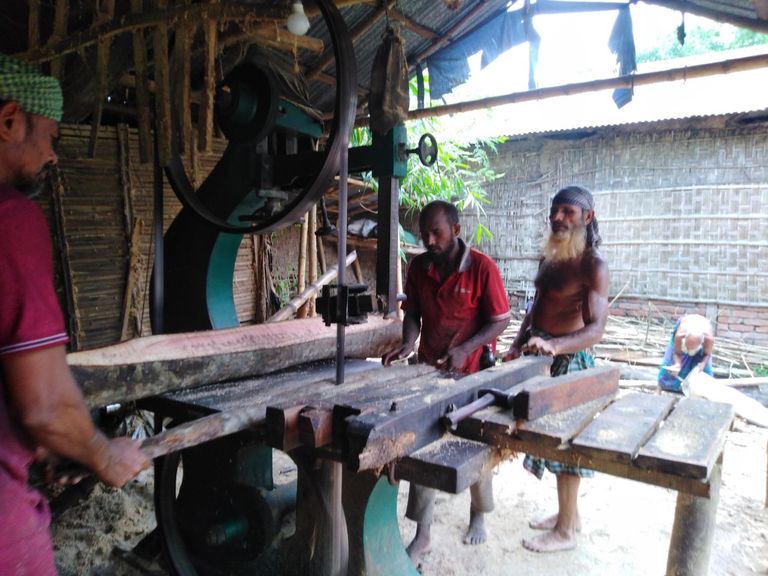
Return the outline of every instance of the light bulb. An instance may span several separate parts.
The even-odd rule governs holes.
[[[292,4],[292,12],[288,17],[286,22],[287,28],[290,32],[296,35],[302,35],[306,34],[310,27],[310,23],[304,11],[303,5],[301,1],[297,1]]]

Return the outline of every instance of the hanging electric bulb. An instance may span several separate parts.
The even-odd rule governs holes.
[[[286,22],[287,28],[290,32],[296,35],[305,35],[310,27],[310,23],[304,11],[303,5],[301,1],[296,1],[292,3],[292,12],[288,17]]]

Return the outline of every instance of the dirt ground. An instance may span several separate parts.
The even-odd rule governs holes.
[[[601,474],[582,482],[580,505],[584,525],[576,550],[545,555],[529,552],[521,547],[521,539],[534,533],[527,525],[529,519],[550,514],[556,507],[555,477],[547,474],[541,482],[523,470],[521,459],[499,465],[495,478],[496,511],[488,517],[489,538],[487,544],[471,547],[461,543],[469,513],[469,492],[454,496],[441,493],[438,502],[437,517],[433,529],[433,549],[423,558],[422,573],[443,576],[478,574],[490,576],[546,574],[550,576],[597,575],[645,576],[664,573],[676,499],[673,491]],[[768,508],[764,507],[766,492],[766,447],[768,431],[738,421],[729,437],[725,452],[721,493],[710,575],[739,576],[768,575]],[[66,511],[52,526],[60,576],[137,576],[143,573],[129,566],[113,552],[115,547],[128,549],[154,526],[151,472],[147,472],[122,490],[113,490],[98,486],[87,501]],[[413,535],[416,526],[403,519],[400,531],[406,543]],[[403,516],[408,489],[404,483],[399,494],[399,514]]]

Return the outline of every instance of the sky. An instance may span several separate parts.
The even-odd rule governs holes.
[[[469,141],[481,138],[563,128],[648,120],[658,113],[667,118],[691,115],[757,109],[766,106],[751,86],[768,84],[768,71],[760,70],[756,72],[729,74],[730,93],[720,93],[723,79],[715,77],[685,82],[664,83],[635,89],[635,99],[621,109],[617,109],[611,98],[612,90],[576,96],[555,98],[442,117],[444,132],[461,141]],[[576,13],[564,15],[539,15],[534,18],[534,26],[541,36],[537,78],[540,87],[551,86],[617,76],[615,56],[608,50],[608,41],[616,16],[615,11],[593,13]],[[528,68],[528,45],[524,44],[510,50],[484,69],[480,70],[480,54],[470,60],[471,77],[469,81],[444,97],[446,103],[460,102],[527,90]],[[631,6],[636,50],[640,53],[651,49],[674,37],[681,20],[681,13],[669,9],[640,2]],[[686,15],[685,20],[686,29],[690,30],[698,24],[709,24],[704,18]],[[720,52],[710,59],[717,60],[733,57]],[[768,52],[768,45],[747,52]],[[681,65],[669,63],[660,67],[671,68]],[[660,64],[652,63],[644,66],[658,69]]]

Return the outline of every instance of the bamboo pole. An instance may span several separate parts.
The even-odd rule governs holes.
[[[131,318],[136,318],[137,322],[141,322],[134,306],[135,300],[133,296],[136,288],[139,274],[140,263],[142,258],[140,243],[143,230],[143,220],[139,218],[135,221],[130,241],[129,258],[127,277],[124,295],[121,335],[120,340],[123,341],[129,339],[133,336],[131,328]]]
[[[133,57],[135,70],[135,88],[139,144],[139,156],[141,164],[146,164],[152,160],[152,144],[149,89],[149,80],[147,72],[147,57],[144,30],[140,29],[133,31],[132,38]],[[134,14],[140,14],[143,9],[143,0],[131,0],[130,10]]]
[[[301,222],[299,236],[299,254],[297,276],[297,287],[299,294],[303,293],[306,287],[307,250],[308,248],[308,215],[305,215]],[[305,318],[307,314],[306,300],[297,311],[296,318]]]
[[[158,22],[153,35],[154,61],[154,77],[156,89],[155,96],[155,127],[158,150],[157,152],[160,165],[164,167],[169,164],[171,155],[171,119],[170,96],[170,79],[168,53],[168,37],[169,25],[164,22]],[[167,8],[168,0],[154,0],[157,10],[162,11]]]
[[[279,311],[267,320],[268,323],[278,322],[290,318],[306,300],[316,293],[325,285],[337,277],[338,273],[338,266],[333,266],[326,271],[316,282],[307,287],[304,291],[289,302]],[[346,257],[345,265],[348,266],[357,259],[357,252],[353,251]]]
[[[211,153],[212,145],[214,128],[213,121],[215,86],[215,62],[217,47],[217,22],[215,18],[208,17],[203,22],[203,27],[205,39],[204,82],[198,124],[199,134],[198,147],[201,152]]]
[[[196,24],[184,18],[180,23],[175,32],[175,42],[173,55],[175,75],[173,87],[174,98],[176,113],[175,117],[177,122],[176,129],[178,137],[179,152],[183,154],[189,151],[192,146],[191,141],[192,135],[191,98],[191,46],[196,30]],[[183,0],[182,5],[189,5],[190,0]]]
[[[466,112],[490,108],[503,105],[610,89],[626,88],[657,83],[684,80],[760,68],[768,66],[768,54],[757,55],[686,67],[631,75],[549,87],[497,96],[472,101],[409,111],[408,120],[412,120]],[[368,118],[358,118],[357,123],[367,123]]]
[[[91,126],[88,153],[90,158],[95,158],[99,130],[106,97],[108,90],[108,73],[111,41],[110,37],[98,38],[97,45],[96,70],[97,78],[95,94],[96,99]],[[106,0],[96,3],[95,9],[94,26],[108,24],[114,17],[114,0]]]
[[[28,49],[31,50],[35,48],[39,45],[40,37],[40,23],[39,19],[40,7],[40,0],[29,0],[28,4],[29,8],[28,27]]]
[[[54,16],[53,32],[47,44],[47,46],[61,42],[66,37],[67,31],[68,15],[69,11],[68,6],[68,0],[56,0]],[[51,62],[51,75],[62,81],[63,80],[64,52],[55,51],[50,58]],[[35,46],[33,50],[42,50],[41,46]]]
[[[317,280],[318,268],[317,237],[315,233],[317,224],[317,206],[315,203],[309,212],[308,234],[309,244],[308,252],[309,254],[309,265],[308,278],[310,284],[314,284]],[[316,316],[316,295],[312,295],[309,300],[309,306],[308,315],[312,317]]]

